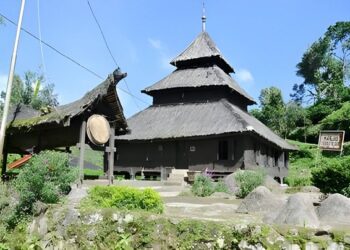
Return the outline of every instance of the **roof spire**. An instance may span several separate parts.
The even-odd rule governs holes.
[[[202,18],[201,16],[202,22],[202,32],[205,32],[206,28],[206,23],[205,8],[205,4],[203,0]]]

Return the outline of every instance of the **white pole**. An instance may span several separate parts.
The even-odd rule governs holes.
[[[11,62],[8,80],[7,84],[7,88],[5,102],[2,119],[0,131],[0,157],[2,160],[3,156],[3,151],[5,138],[6,124],[9,108],[11,96],[12,86],[16,61],[18,45],[21,28],[24,9],[25,4],[25,0],[22,0],[17,29],[14,47]]]

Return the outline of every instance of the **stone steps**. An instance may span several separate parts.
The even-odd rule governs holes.
[[[185,177],[187,176],[187,172],[188,170],[184,169],[186,170],[180,169],[182,170],[177,169],[173,169],[166,181],[165,184],[166,185],[184,185],[185,183]]]

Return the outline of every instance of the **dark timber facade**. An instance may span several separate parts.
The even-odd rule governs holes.
[[[118,141],[118,145],[115,172],[127,172],[131,177],[142,171],[147,172],[159,172],[164,180],[171,168],[199,171],[209,170],[222,175],[231,173],[238,169],[254,169],[262,165],[270,175],[282,179],[287,175],[288,167],[288,152],[294,148],[247,112],[247,106],[256,103],[235,81],[230,75],[234,70],[224,58],[206,31],[202,32],[192,43],[188,48],[170,63],[178,68],[165,78],[142,91],[153,97],[153,104],[149,107],[126,120],[132,133],[116,137]]]

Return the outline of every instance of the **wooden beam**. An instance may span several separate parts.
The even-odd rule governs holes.
[[[109,143],[109,147],[105,148],[108,153],[108,177],[109,185],[112,185],[113,183],[114,162],[114,152],[116,151],[115,148],[115,124],[112,124],[110,130],[110,136]]]
[[[81,122],[80,135],[79,146],[80,150],[79,163],[79,181],[78,186],[81,187],[83,183],[84,175],[84,158],[85,148],[86,130],[86,122],[85,120]]]
[[[8,154],[5,150],[3,153],[2,164],[2,179],[4,180],[6,179],[7,167],[7,160]]]

